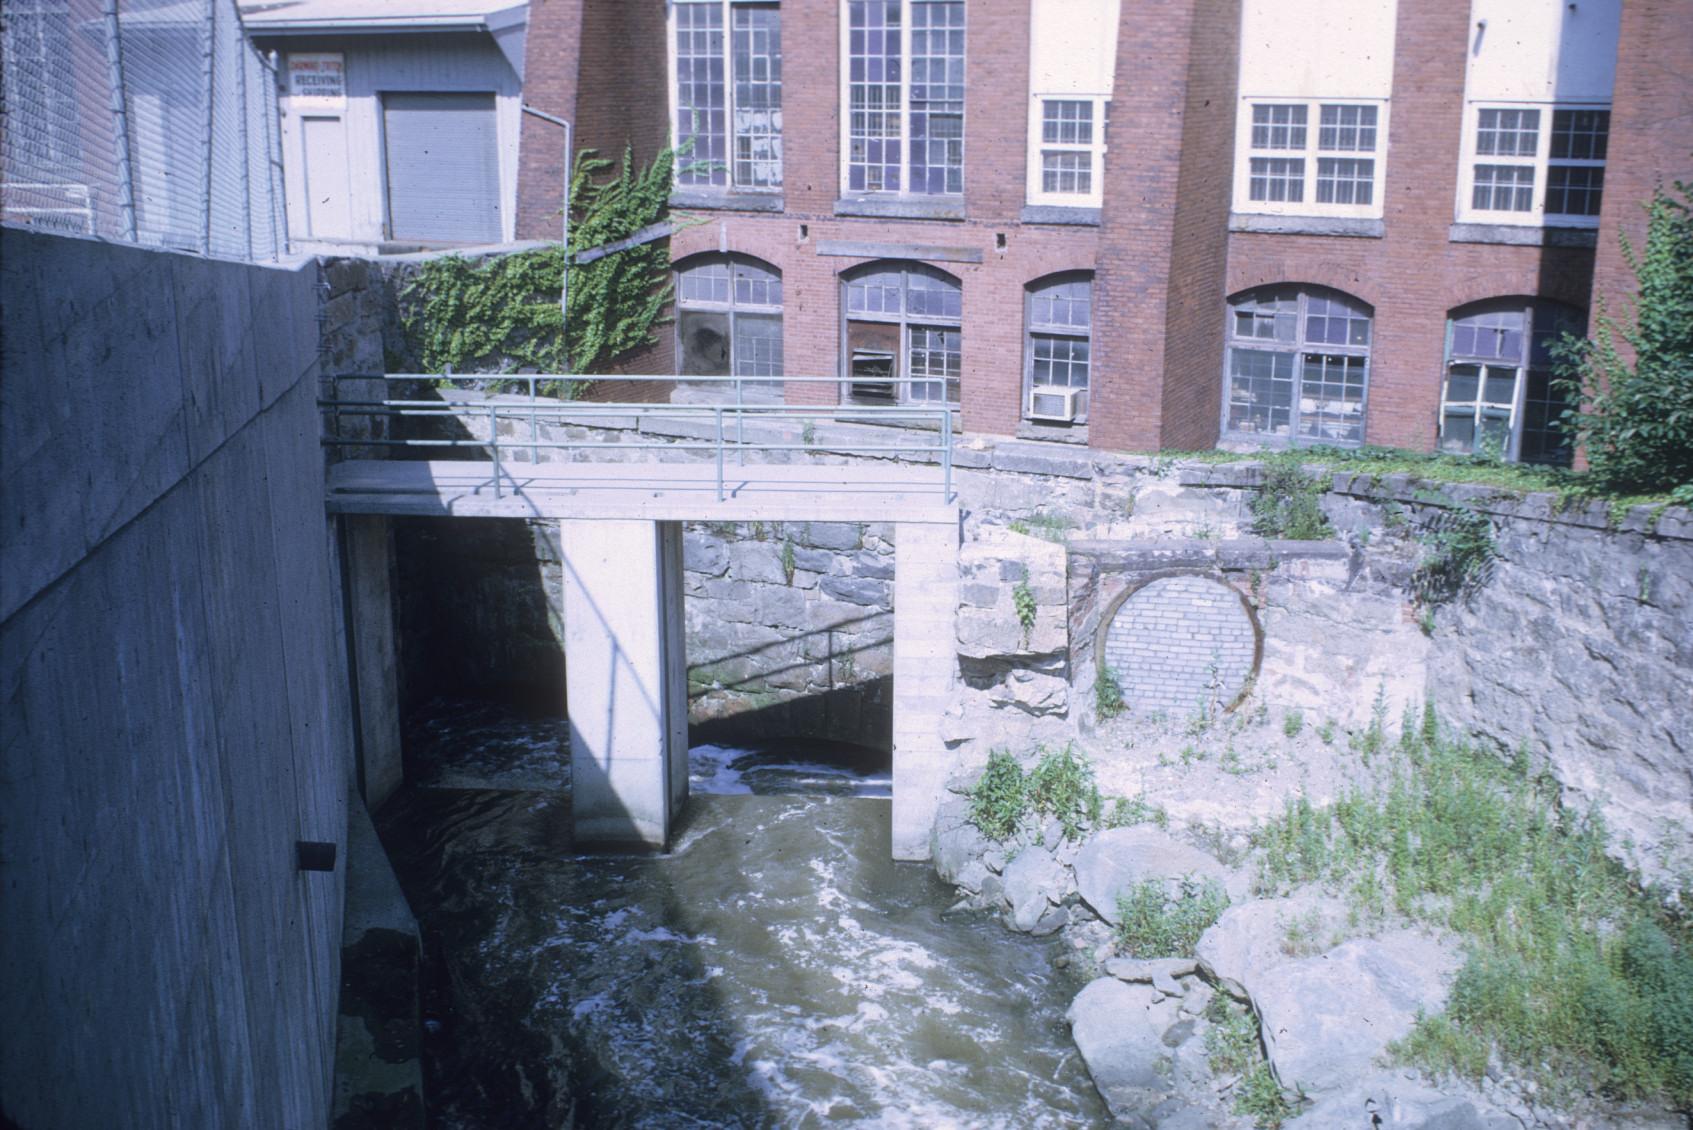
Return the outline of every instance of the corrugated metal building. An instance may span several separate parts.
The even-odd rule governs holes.
[[[278,52],[289,233],[296,250],[395,250],[508,242],[514,238],[518,140],[527,5],[491,0],[309,0],[279,3],[259,1],[241,6],[246,30],[262,48]]]

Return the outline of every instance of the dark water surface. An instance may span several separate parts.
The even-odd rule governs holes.
[[[1053,942],[1010,933],[994,921],[943,913],[953,899],[927,865],[892,863],[886,775],[806,761],[795,752],[773,757],[702,746],[692,754],[693,792],[673,853],[647,857],[578,856],[570,845],[567,736],[561,721],[518,718],[489,708],[447,703],[413,733],[410,786],[382,811],[381,826],[424,932],[436,980],[430,1048],[432,1114],[440,1127],[602,1126],[663,1128],[704,1126],[1057,1127],[1102,1124],[1107,1117],[1069,1037],[1063,1013],[1077,988],[1052,972]]]

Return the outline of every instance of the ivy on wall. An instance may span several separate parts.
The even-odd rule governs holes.
[[[400,290],[400,325],[423,370],[431,372],[499,372],[590,373],[619,356],[656,340],[653,331],[670,296],[668,247],[663,239],[638,245],[569,268],[568,341],[562,331],[559,296],[567,255],[624,239],[663,218],[671,185],[673,152],[667,149],[638,171],[628,150],[614,177],[598,180],[614,163],[585,149],[576,160],[571,187],[572,214],[569,247],[557,245],[474,261],[455,254],[425,261]],[[568,397],[577,390],[548,390]]]

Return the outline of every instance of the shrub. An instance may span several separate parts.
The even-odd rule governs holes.
[[[1260,490],[1250,503],[1253,533],[1263,537],[1296,540],[1319,540],[1331,534],[1331,526],[1319,506],[1324,489],[1320,481],[1309,476],[1297,465],[1290,462],[1274,462],[1266,465]]]
[[[1014,757],[1005,750],[995,750],[990,753],[987,764],[980,778],[969,794],[970,804],[969,819],[985,836],[997,841],[1003,841],[1015,833],[1028,807],[1024,772]]]
[[[1025,570],[1024,575],[1013,586],[1012,594],[1015,611],[1022,630],[1022,642],[1026,647],[1037,618],[1037,604]]]
[[[1030,806],[1038,816],[1058,818],[1065,839],[1077,839],[1084,827],[1099,823],[1101,808],[1101,798],[1094,780],[1093,768],[1084,757],[1078,756],[1070,743],[1060,750],[1044,752],[1026,780],[1026,793]]]
[[[1188,877],[1180,880],[1180,888],[1174,899],[1168,896],[1164,881],[1154,879],[1141,882],[1118,896],[1117,907],[1120,919],[1115,930],[1118,949],[1134,957],[1184,957],[1193,954],[1200,937],[1228,906],[1228,896],[1215,880],[1198,881]]]
[[[1497,553],[1490,518],[1466,507],[1439,513],[1421,537],[1424,553],[1411,579],[1411,589],[1424,605],[1440,603],[1475,589],[1486,581]]]
[[[1576,406],[1564,411],[1561,424],[1584,447],[1594,482],[1601,490],[1654,492],[1693,483],[1693,216],[1685,202],[1691,186],[1681,181],[1673,186],[1681,201],[1658,189],[1649,204],[1645,249],[1639,253],[1623,235],[1622,254],[1638,280],[1631,320],[1619,321],[1602,312],[1591,341],[1566,337],[1557,351],[1564,394]],[[1635,355],[1631,365],[1624,357],[1618,339]]]

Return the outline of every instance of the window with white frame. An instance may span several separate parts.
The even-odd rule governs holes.
[[[781,14],[778,4],[763,0],[678,0],[671,5],[675,137],[679,150],[675,176],[678,186],[749,190],[773,190],[782,185]]]
[[[1369,306],[1333,290],[1280,286],[1251,291],[1231,301],[1225,366],[1223,428],[1228,438],[1276,444],[1353,446],[1364,441],[1369,359],[1373,317]]]
[[[849,0],[845,6],[843,79],[845,90],[843,191],[854,194],[885,193],[948,195],[963,192],[965,4],[962,0]]]
[[[711,376],[775,377],[783,374],[782,329],[782,281],[779,273],[769,266],[744,257],[712,254],[690,258],[676,268],[676,293],[679,370],[682,375]]]
[[[1091,358],[1091,273],[1075,272],[1032,283],[1027,290],[1025,360],[1025,414],[1032,418],[1057,421],[1086,422]]]
[[[1115,71],[1115,46],[1120,18],[1119,0],[1030,0],[1029,104],[1026,203],[1041,207],[1097,208],[1101,207],[1109,105]]]
[[[1519,106],[1471,106],[1466,132],[1467,195],[1460,202],[1460,219],[1476,223],[1547,223],[1572,226],[1597,225],[1603,186],[1610,117],[1608,107]]]
[[[1246,100],[1240,111],[1235,212],[1354,217],[1381,216],[1381,176],[1386,139],[1386,102]]]
[[[1440,451],[1456,454],[1482,454],[1513,461],[1568,465],[1573,450],[1557,422],[1569,403],[1555,377],[1551,347],[1565,332],[1584,333],[1586,320],[1579,310],[1550,302],[1507,299],[1471,306],[1449,319],[1439,438]]]
[[[884,262],[868,264],[844,275],[844,365],[849,397],[864,402],[956,403],[960,400],[961,346],[961,285],[955,277],[917,263]]]

